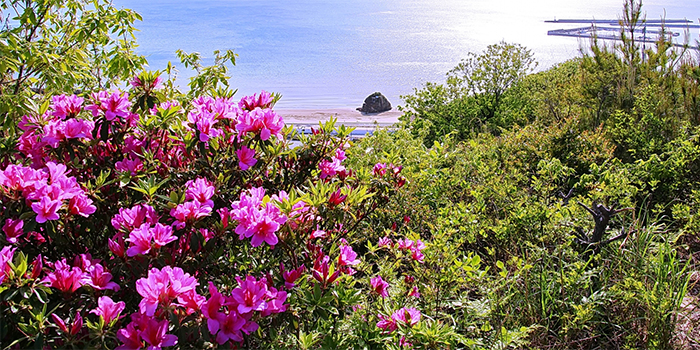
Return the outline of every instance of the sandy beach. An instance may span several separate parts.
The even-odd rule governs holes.
[[[297,126],[314,126],[321,122],[329,121],[331,117],[337,118],[339,124],[360,129],[372,129],[376,126],[383,127],[388,127],[398,122],[398,120],[402,113],[396,109],[381,113],[365,114],[353,109],[283,109],[279,110],[275,109],[277,113],[282,116],[286,124],[291,124]]]

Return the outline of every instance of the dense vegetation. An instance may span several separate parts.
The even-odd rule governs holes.
[[[628,0],[623,11],[624,40],[617,44],[593,42],[587,54],[538,73],[531,52],[518,44],[497,43],[480,54],[472,53],[449,73],[446,84],[428,84],[405,98],[403,121],[395,131],[379,130],[360,141],[350,142],[348,129],[327,123],[308,135],[297,135],[272,110],[279,96],[262,93],[234,100],[225,75],[236,55],[216,52],[214,66],[202,66],[199,55],[177,52],[184,66],[197,70],[186,94],[175,87],[171,65],[162,72],[141,72],[145,59],[134,53],[133,24],[140,16],[128,10],[116,10],[106,1],[4,1],[1,5],[5,22],[0,39],[0,119],[4,124],[0,154],[0,321],[0,348],[165,348],[540,349],[693,348],[700,344],[698,287],[700,261],[700,54],[663,41],[643,48],[629,35],[641,19],[641,4]]]

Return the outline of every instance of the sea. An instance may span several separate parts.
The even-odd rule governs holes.
[[[230,84],[239,91],[237,97],[265,90],[279,93],[283,96],[276,108],[293,109],[326,109],[359,107],[366,96],[376,91],[383,93],[394,106],[403,104],[402,95],[410,94],[428,82],[444,83],[447,72],[470,52],[480,53],[489,45],[502,41],[523,45],[532,51],[538,63],[537,70],[542,70],[579,55],[589,44],[588,40],[547,35],[547,31],[586,25],[544,23],[554,19],[619,19],[622,12],[623,0],[305,0],[112,0],[115,7],[132,9],[142,15],[143,21],[136,23],[137,52],[146,56],[151,70],[163,70],[170,60],[178,70],[178,83],[184,90],[193,72],[179,64],[175,51],[200,52],[206,65],[213,63],[213,51],[231,49],[239,55],[230,71]],[[642,9],[648,19],[690,19],[696,24],[700,21],[700,1],[680,0],[645,0]],[[700,39],[698,29],[689,30],[691,42]]]

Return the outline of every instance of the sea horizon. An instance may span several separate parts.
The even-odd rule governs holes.
[[[554,18],[605,19],[618,19],[622,11],[622,1],[598,0],[574,0],[566,3],[550,0],[527,4],[516,0],[470,1],[453,0],[436,3],[414,0],[389,0],[378,2],[368,0],[344,1],[302,0],[293,3],[277,0],[262,3],[250,0],[139,1],[133,0],[114,0],[114,6],[134,9],[143,16],[143,22],[136,22],[138,47],[136,51],[146,56],[151,70],[163,70],[170,60],[179,71],[178,83],[183,89],[192,73],[180,65],[174,51],[201,52],[204,64],[212,64],[212,51],[231,49],[238,54],[236,66],[230,69],[231,86],[239,90],[236,96],[240,97],[264,90],[282,94],[278,109],[353,109],[360,106],[365,97],[376,91],[383,93],[395,107],[404,103],[399,96],[409,94],[427,82],[444,83],[446,73],[470,52],[480,53],[489,45],[502,41],[520,44],[531,50],[539,64],[536,70],[542,70],[579,55],[579,48],[587,46],[588,41],[572,38],[548,36],[546,31],[573,27],[543,22]],[[687,18],[698,24],[700,14],[700,4],[688,4],[681,1],[650,1],[642,7],[648,19]],[[695,28],[690,34],[693,41],[699,37]]]

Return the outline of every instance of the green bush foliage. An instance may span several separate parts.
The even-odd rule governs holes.
[[[497,134],[501,128],[524,124],[527,120],[524,110],[526,106],[520,97],[518,89],[511,89],[536,67],[532,52],[521,45],[502,42],[490,46],[480,55],[472,53],[450,72],[445,85],[429,83],[422,89],[415,89],[415,95],[404,96],[405,106],[400,107],[404,114],[401,119],[406,125],[410,125],[416,135],[420,134],[428,146],[440,136],[454,132],[457,138],[462,140],[486,129]]]
[[[537,73],[521,76],[505,90],[495,117],[484,123],[477,97],[485,90],[455,93],[456,79],[444,85],[430,83],[406,98],[407,107],[398,132],[377,132],[349,152],[351,162],[391,162],[402,165],[409,184],[367,227],[368,235],[383,236],[385,226],[407,214],[412,220],[403,227],[420,235],[429,245],[441,247],[439,278],[431,283],[442,292],[435,304],[444,303],[436,316],[473,340],[473,348],[635,348],[666,349],[692,346],[679,332],[693,332],[692,327],[682,327],[688,305],[698,305],[697,296],[692,293],[692,275],[698,271],[698,163],[697,70],[700,62],[683,48],[674,48],[663,40],[650,48],[631,43],[628,34],[623,42],[606,46],[594,41],[590,53]],[[455,307],[446,300],[457,300],[460,306],[482,306],[479,318],[455,317]],[[479,256],[478,284],[459,283],[470,261]],[[625,28],[639,25],[639,3],[627,3]],[[465,71],[459,66],[449,74]]]

